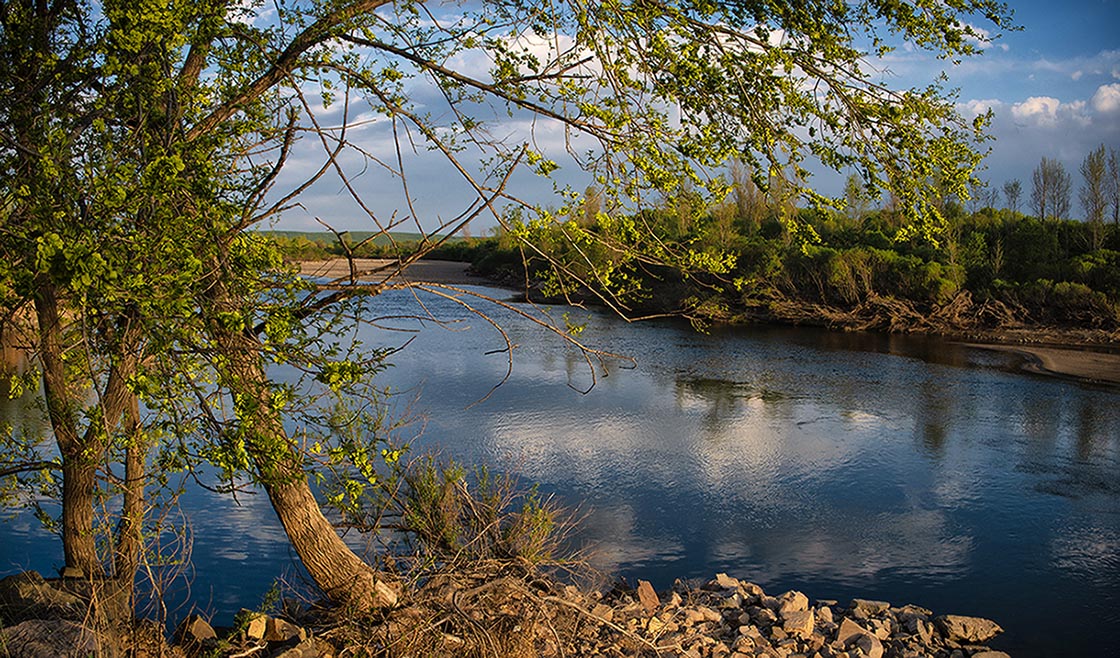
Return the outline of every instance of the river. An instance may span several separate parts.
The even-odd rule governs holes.
[[[445,299],[424,297],[425,308],[443,320],[462,320],[443,327],[427,321],[416,334],[366,327],[358,335],[369,344],[398,345],[414,338],[379,378],[400,393],[393,406],[424,415],[423,433],[412,439],[414,453],[433,448],[461,462],[496,464],[539,486],[584,515],[574,541],[589,548],[595,565],[630,579],[645,578],[662,590],[678,578],[708,578],[721,571],[755,582],[774,593],[797,588],[815,599],[870,598],[995,619],[1007,630],[992,646],[1020,657],[1120,655],[1120,392],[1021,372],[1013,355],[987,352],[930,338],[841,333],[799,328],[745,327],[698,333],[682,322],[628,323],[604,312],[570,309],[571,320],[588,323],[580,340],[635,360],[609,360],[594,381],[580,353],[512,313],[491,309],[515,345],[512,375],[486,398],[507,370],[502,337],[486,323]],[[284,537],[263,495],[225,497],[193,487],[181,502],[192,535],[191,568],[167,593],[180,617],[191,605],[227,621],[239,607],[254,607],[275,578],[299,579]],[[59,544],[26,512],[0,525],[0,576],[30,567],[49,574],[62,563]],[[387,293],[375,300],[378,314],[401,316],[424,312],[410,293]],[[380,325],[412,330],[422,323],[398,318]],[[9,402],[0,413],[28,414]]]

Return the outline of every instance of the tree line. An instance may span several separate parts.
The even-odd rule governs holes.
[[[775,179],[763,189],[738,164],[730,170],[731,191],[724,202],[706,206],[688,195],[667,199],[661,207],[622,217],[603,212],[597,190],[588,189],[581,203],[568,210],[568,229],[520,227],[559,254],[565,253],[563,234],[584,231],[604,238],[588,249],[568,249],[566,267],[611,270],[601,281],[619,291],[632,313],[682,312],[702,321],[748,321],[761,319],[870,329],[951,333],[1029,326],[1114,330],[1120,326],[1120,225],[1117,221],[1116,152],[1102,146],[1085,157],[1080,198],[1090,221],[1068,220],[1070,179],[1059,162],[1044,158],[1035,171],[1031,197],[1035,215],[1021,213],[1022,185],[1018,180],[1005,183],[1003,205],[997,192],[976,181],[968,195],[943,196],[936,200],[946,223],[934,239],[909,233],[897,200],[889,196],[880,204],[855,175],[833,207],[797,208],[783,180]],[[585,292],[564,284],[553,263],[524,256],[507,230],[496,236],[457,243],[440,255],[473,262],[478,272],[513,281],[535,280],[538,294],[550,299],[582,299]],[[657,235],[662,248],[687,255],[685,260],[713,265],[691,277],[654,264],[628,261],[607,236],[629,232]]]

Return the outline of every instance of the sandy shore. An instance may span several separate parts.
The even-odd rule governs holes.
[[[1024,368],[1029,371],[1109,384],[1120,384],[1120,354],[1101,352],[1075,348],[1065,348],[1019,345],[979,344],[966,343],[970,347],[1018,354],[1028,358]]]
[[[359,275],[359,280],[366,282],[380,282],[392,279],[416,283],[424,282],[451,285],[493,285],[488,279],[471,274],[467,263],[435,260],[420,260],[413,263],[403,272],[397,274],[396,261],[388,259],[354,259],[355,270]],[[325,261],[301,261],[301,274],[308,276],[332,279],[344,279],[350,276],[350,264],[344,259],[334,259]]]

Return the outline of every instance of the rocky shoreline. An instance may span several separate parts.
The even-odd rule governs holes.
[[[281,658],[341,658],[349,656],[635,656],[697,658],[1008,658],[1008,654],[990,649],[986,643],[1003,630],[992,620],[948,614],[938,615],[922,607],[856,599],[845,605],[829,600],[814,601],[794,590],[773,596],[757,585],[722,574],[698,587],[679,582],[667,592],[657,593],[648,582],[640,581],[636,589],[616,586],[608,591],[589,591],[547,579],[503,576],[469,583],[451,576],[431,579],[401,606],[371,619],[340,618],[339,611],[322,608],[291,609],[285,616],[242,611],[235,628],[215,629],[202,617],[192,615],[181,623],[169,644],[157,624],[143,621],[115,633],[97,627],[66,588],[30,572],[0,580],[0,610],[6,625],[0,629],[0,657],[25,658],[76,656],[192,658],[206,656]]]

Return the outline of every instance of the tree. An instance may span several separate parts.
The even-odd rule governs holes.
[[[845,182],[844,193],[845,207],[848,217],[853,223],[857,224],[865,218],[871,206],[871,199],[863,183],[857,175],[853,173],[848,176]]]
[[[1003,190],[1007,203],[1008,209],[1017,214],[1019,211],[1019,206],[1021,198],[1022,189],[1021,182],[1017,179],[1004,182]]]
[[[421,5],[374,0],[313,0],[279,3],[271,19],[262,2],[16,0],[0,8],[7,63],[0,71],[4,218],[0,230],[5,318],[36,315],[42,376],[63,475],[63,539],[68,565],[92,575],[100,572],[91,502],[106,485],[96,475],[156,426],[170,428],[161,463],[218,465],[229,489],[244,475],[264,489],[309,574],[332,599],[363,606],[390,604],[396,596],[383,575],[348,550],[320,509],[307,478],[323,477],[329,500],[346,510],[377,483],[378,435],[354,442],[326,409],[300,406],[307,396],[271,378],[270,364],[285,364],[306,373],[306,385],[337,406],[362,395],[383,354],[361,355],[319,338],[381,290],[409,284],[388,277],[488,212],[559,277],[575,277],[619,311],[620,272],[638,262],[719,270],[719,255],[671,252],[638,220],[588,228],[576,222],[579,194],[565,194],[570,206],[553,213],[517,198],[508,185],[518,167],[547,176],[558,168],[553,155],[532,149],[523,137],[494,139],[481,117],[492,114],[552,122],[595,141],[578,162],[596,178],[606,207],[639,209],[646,199],[723,196],[728,185],[706,174],[737,157],[772,194],[825,202],[804,185],[806,153],[835,168],[858,166],[868,186],[894,194],[914,231],[932,238],[942,218],[932,200],[943,193],[962,194],[977,160],[984,121],[966,122],[941,87],[891,91],[872,79],[859,43],[868,43],[880,57],[903,41],[954,61],[978,53],[979,20],[1006,28],[1010,11],[994,0],[975,0],[932,6],[870,0],[800,9],[681,2],[563,3],[544,6],[491,0],[444,22]],[[429,237],[391,268],[320,285],[300,280],[250,229],[286,210],[311,183],[330,173],[367,213],[372,228],[385,234],[401,222],[366,205],[342,160],[352,156],[399,179],[409,199],[403,153],[412,137],[444,157],[476,194],[458,217],[424,226]],[[353,135],[358,105],[393,127],[397,164],[380,161]],[[322,164],[291,190],[272,190],[301,135],[322,146]],[[451,108],[443,115],[422,111],[421,92],[435,94]],[[314,429],[318,442],[299,444],[287,431],[293,421]],[[160,416],[144,424],[127,420],[138,399]],[[508,222],[498,204],[517,206],[532,214],[531,222]],[[489,72],[454,67],[480,54],[493,65]],[[322,106],[341,107],[339,124],[320,122]],[[549,226],[560,241],[547,248],[533,241]],[[477,168],[463,160],[468,147],[487,159]],[[100,393],[92,406],[76,393],[89,387]]]
[[[969,213],[975,215],[982,209],[986,207],[992,207],[993,203],[993,198],[996,194],[995,190],[989,190],[987,182],[976,180],[969,184],[969,196],[968,207]]]
[[[1044,157],[1032,174],[1032,184],[1031,203],[1037,217],[1042,220],[1049,219],[1058,220],[1068,216],[1070,204],[1070,198],[1071,178],[1060,161]]]
[[[1108,171],[1106,182],[1106,192],[1108,205],[1111,209],[1112,220],[1114,224],[1120,225],[1120,155],[1115,148],[1109,148]]]
[[[1087,154],[1080,167],[1083,183],[1079,191],[1079,198],[1085,214],[1085,219],[1090,225],[1093,238],[1092,250],[1099,249],[1103,240],[1104,218],[1109,203],[1107,185],[1107,162],[1104,144]]]

